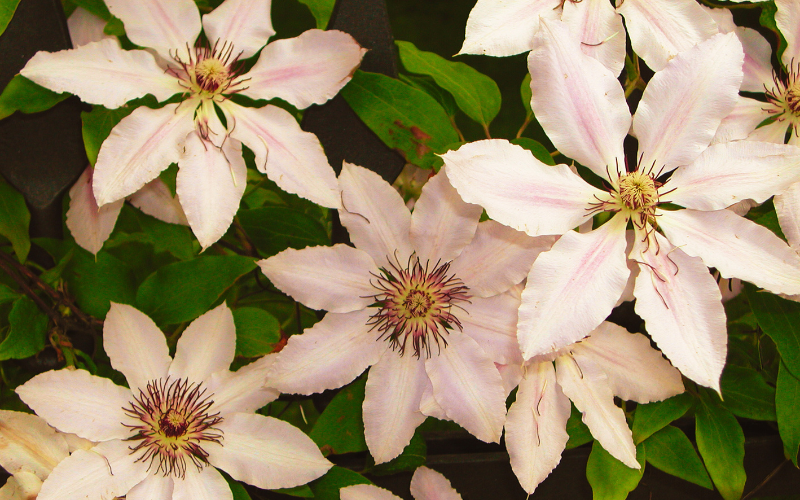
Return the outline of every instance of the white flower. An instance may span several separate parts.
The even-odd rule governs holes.
[[[166,340],[150,318],[128,305],[112,304],[104,325],[104,347],[113,367],[126,376],[130,390],[82,370],[49,371],[36,376],[16,390],[22,400],[55,428],[100,443],[88,451],[78,450],[55,467],[39,493],[39,500],[110,499],[124,494],[128,500],[156,500],[210,498],[217,500],[232,500],[232,493],[216,466],[235,479],[268,489],[297,486],[322,476],[331,466],[308,436],[283,421],[252,413],[277,397],[277,392],[263,387],[266,371],[275,357],[269,355],[234,372],[227,370],[234,357],[235,332],[232,314],[224,303],[192,322],[180,336],[174,360],[169,355]]]
[[[452,487],[449,481],[441,474],[427,467],[421,466],[416,469],[412,478],[410,486],[410,491],[415,500],[461,500],[461,496]],[[344,487],[340,491],[341,500],[399,500],[399,498],[387,490],[373,485],[361,484]]]
[[[370,367],[363,410],[366,442],[377,464],[398,456],[427,415],[454,421],[483,441],[499,441],[505,416],[506,393],[494,362],[505,363],[518,356],[515,335],[518,298],[504,292],[522,280],[532,261],[555,240],[551,237],[533,238],[492,221],[478,223],[482,209],[462,202],[442,171],[425,184],[412,216],[398,193],[374,172],[346,163],[339,178],[344,203],[339,215],[357,249],[344,245],[287,250],[258,264],[275,286],[310,307],[329,311],[323,320],[301,335],[291,337],[270,371],[270,385],[284,392],[307,394],[344,386]]]
[[[551,251],[542,254],[531,268],[519,313],[518,336],[525,359],[558,350],[587,335],[605,319],[621,295],[631,271],[626,264],[625,227],[632,221],[637,241],[627,257],[638,265],[640,271],[635,283],[636,311],[646,321],[647,331],[677,368],[692,380],[717,390],[726,355],[727,334],[719,290],[707,267],[715,267],[724,278],[736,277],[777,293],[800,293],[800,258],[769,230],[723,208],[746,198],[762,202],[800,179],[800,149],[791,146],[743,141],[709,145],[721,121],[734,106],[741,81],[742,48],[734,34],[718,35],[678,55],[649,81],[631,125],[639,144],[639,156],[626,162],[622,144],[632,120],[620,84],[604,66],[581,53],[580,44],[562,23],[544,21],[528,61],[532,70],[533,111],[557,149],[589,168],[606,183],[607,191],[596,189],[571,172],[566,165],[546,166],[528,152],[504,141],[492,140],[471,143],[443,156],[452,183],[467,202],[481,204],[493,219],[532,235],[563,234]],[[611,220],[588,234],[569,231],[599,213]],[[677,210],[663,206],[669,202],[686,208]]]
[[[257,100],[278,97],[300,108],[323,103],[335,95],[349,80],[365,51],[347,34],[337,31],[309,30],[296,38],[276,41],[264,48],[252,70],[242,75],[239,60],[254,56],[273,34],[268,0],[228,0],[201,20],[193,0],[109,0],[109,11],[124,22],[129,40],[141,46],[153,48],[158,57],[145,50],[124,51],[115,39],[106,39],[57,53],[38,52],[20,73],[52,91],[76,93],[85,102],[115,108],[151,93],[161,102],[181,93],[184,100],[155,109],[141,106],[115,126],[98,153],[93,190],[100,207],[134,193],[172,163],[178,163],[177,191],[191,228],[204,248],[223,236],[237,210],[246,182],[246,167],[241,155],[242,143],[254,151],[257,167],[286,191],[295,193],[323,206],[338,208],[339,196],[335,176],[315,135],[302,131],[292,115],[278,106],[243,107],[228,98],[236,92]],[[202,27],[210,45],[194,46]],[[225,127],[217,114],[216,107],[224,113]]]

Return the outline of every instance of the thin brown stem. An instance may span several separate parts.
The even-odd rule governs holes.
[[[782,462],[771,472],[767,475],[763,481],[752,490],[744,496],[743,496],[741,500],[745,500],[749,498],[757,492],[769,482],[781,469],[789,460],[787,459]]]
[[[460,143],[461,142],[466,142],[466,140],[463,134],[457,125],[455,121],[455,120],[454,116],[450,116],[449,119],[451,124],[457,133],[459,138]]]
[[[519,139],[532,121],[533,114],[527,114],[526,118],[516,134],[516,138]]]

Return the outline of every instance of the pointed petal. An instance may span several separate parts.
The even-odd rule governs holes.
[[[742,78],[741,66],[744,58],[741,44],[734,34],[719,34],[704,42],[679,54],[662,70],[656,73],[647,85],[633,120],[633,131],[639,142],[639,151],[643,155],[639,164],[649,167],[654,164],[656,171],[663,167],[665,172],[694,161],[709,144],[721,122],[735,107]],[[626,1],[623,5],[644,3],[637,0],[631,2]]]
[[[716,132],[711,144],[744,139],[756,129],[760,123],[767,119],[770,115],[765,109],[765,103],[757,100],[741,96],[738,96],[736,105],[733,111],[726,117],[722,121]],[[784,141],[770,141],[782,143]],[[785,133],[785,124],[783,130]]]
[[[533,36],[538,31],[540,18],[557,19],[560,13],[558,0],[512,0],[500,3],[495,0],[479,0],[470,12],[466,27],[465,40],[458,54],[481,54],[495,56],[509,56],[530,50],[533,45]]]
[[[626,38],[626,33],[622,22],[622,18],[614,9],[610,2],[602,0],[588,0],[579,2],[564,2],[562,20],[570,26],[570,31],[578,36],[581,41],[581,49],[583,53],[599,61],[615,75],[619,75],[624,66]]]
[[[556,236],[542,236],[532,237],[492,220],[487,220],[479,224],[473,240],[452,263],[450,270],[468,286],[471,294],[483,297],[488,297],[504,292],[514,285],[524,280],[537,256],[550,249],[556,240]]]
[[[796,252],[800,252],[800,183],[795,183],[782,193],[775,196],[773,200],[778,220],[782,231],[792,249]]]
[[[174,486],[172,500],[233,500],[233,495],[227,482],[217,469],[213,467],[206,467],[199,471],[193,467],[188,467],[184,478],[174,479]]]
[[[102,105],[109,108],[116,108],[133,99],[153,94],[160,102],[177,93],[183,92],[176,78],[166,73],[156,63],[152,55],[144,50],[123,51],[116,39],[105,39],[72,49],[52,53],[41,51],[36,53],[19,73],[32,81],[57,93],[66,92],[78,95],[84,102]]]
[[[614,396],[603,371],[586,359],[578,360],[569,355],[562,355],[555,359],[557,380],[564,393],[583,415],[582,420],[589,428],[593,436],[610,454],[630,468],[638,469],[642,468],[636,460],[636,449],[633,442],[631,431],[626,421],[624,412],[614,404]]]
[[[92,441],[103,441],[111,439],[122,439],[128,437],[131,431],[121,424],[125,416],[122,409],[132,399],[130,390],[116,385],[108,379],[92,375],[83,369],[65,370],[53,370],[37,375],[15,390],[23,402],[51,425],[63,432],[73,433]]]
[[[595,199],[595,195],[605,194],[585,182],[565,165],[548,166],[542,163],[527,150],[504,140],[483,140],[463,145],[457,151],[450,151],[441,156],[447,169],[449,179],[464,200],[484,207],[492,219],[533,236],[552,234],[562,234],[579,225],[590,218],[587,208]]]
[[[800,6],[795,0],[775,0],[777,11],[775,15],[775,21],[777,26],[787,43],[786,49],[782,55],[782,63],[788,68],[795,62],[800,60]]]
[[[517,313],[520,303],[519,298],[509,293],[504,293],[492,297],[486,298],[473,297],[468,305],[464,307],[466,314],[460,314],[458,317],[463,328],[463,333],[475,340],[478,344],[495,363],[505,364],[522,361],[516,336],[517,328]]]
[[[653,71],[660,71],[679,53],[688,49],[718,33],[717,27],[711,17],[697,3],[688,1],[654,0],[627,0],[618,3],[617,11],[624,17],[633,49]]]
[[[214,411],[223,414],[237,412],[251,413],[273,401],[279,396],[278,391],[264,385],[269,370],[277,355],[269,354],[233,372],[226,370],[219,371],[212,374],[208,381],[208,392],[214,394]]]
[[[159,109],[151,109],[143,106],[136,109],[113,128],[109,136],[103,143],[98,154],[94,175],[93,191],[99,206],[121,199],[135,192],[152,180],[172,163],[177,163],[183,155],[183,144],[188,134],[194,130],[193,113],[195,108],[189,100],[180,105],[171,104]]]
[[[639,276],[636,281],[634,292],[636,299],[635,310],[645,321],[648,332],[662,351],[684,375],[702,385],[719,390],[719,379],[725,362],[727,338],[725,313],[721,303],[721,296],[716,283],[703,262],[699,258],[689,256],[680,248],[676,248],[660,234],[653,232],[655,240],[647,250],[639,240],[630,257],[641,263]]]
[[[184,212],[177,197],[173,197],[167,186],[160,178],[157,178],[146,184],[129,198],[131,204],[146,214],[168,223],[185,225],[189,224]]]
[[[566,426],[571,410],[571,405],[556,381],[556,375],[552,363],[548,361],[529,366],[519,386],[515,401],[510,408],[505,426],[505,438],[512,468],[522,487],[530,495],[558,464],[569,437],[566,431]]]
[[[43,484],[38,499],[65,500],[82,498],[111,499],[125,494],[148,475],[147,465],[136,461],[136,456],[131,454],[127,442],[116,439],[111,441],[100,443],[89,451],[78,450],[59,464]]]
[[[390,349],[384,352],[380,360],[370,370],[366,385],[363,412],[364,429],[366,442],[376,464],[384,463],[398,456],[409,443],[416,429],[427,417],[420,412],[420,402],[427,383],[424,361],[408,353],[404,355]]]
[[[104,323],[103,336],[103,346],[111,361],[113,367],[125,375],[130,388],[134,391],[145,388],[148,382],[162,378],[167,375],[172,359],[163,333],[149,317],[131,306],[112,302]]]
[[[176,191],[193,232],[204,249],[216,242],[226,233],[238,209],[246,186],[247,170],[241,151],[241,143],[234,139],[226,140],[221,149],[205,141],[195,132],[188,135],[185,144],[185,150],[176,179],[177,186]]]
[[[517,334],[524,359],[557,350],[585,337],[607,317],[624,290],[630,272],[626,265],[625,251],[626,247],[625,228],[627,219],[618,214],[603,226],[587,234],[568,232],[559,239],[550,251],[541,254],[534,263],[527,280],[527,285],[522,295]]]
[[[615,75],[598,61],[584,54],[581,49],[581,43],[564,23],[545,21],[535,39],[535,46],[528,58],[532,92],[531,107],[536,117],[553,143],[560,152],[586,166],[602,177],[607,177],[607,168],[613,170],[624,163],[623,141],[630,127],[631,119],[622,88]]]
[[[420,402],[420,411],[425,415],[441,420],[450,420],[433,395],[433,387],[429,378],[425,376],[425,388],[422,394]]]
[[[0,410],[0,466],[13,476],[22,470],[35,474],[40,480],[44,480],[58,463],[70,454],[66,440],[51,427],[40,417],[25,413],[14,411]]]
[[[684,391],[680,372],[675,368],[657,351],[650,346],[650,341],[643,335],[636,333],[632,334],[618,325],[604,321],[590,336],[571,348],[574,357],[583,365],[583,359],[588,360],[603,371],[607,377],[609,385],[615,396],[643,404],[666,399]]]
[[[462,500],[462,497],[452,487],[450,483],[442,474],[424,466],[420,466],[415,471],[410,484],[410,491],[415,500]]]
[[[212,374],[221,370],[227,370],[235,356],[236,332],[232,313],[225,302],[194,320],[182,333],[177,345],[174,359],[169,369],[170,377],[187,378],[190,382],[199,382],[207,380]]]
[[[432,382],[435,398],[450,418],[483,442],[499,442],[506,414],[505,397],[501,376],[494,364],[487,355],[472,338],[458,331],[451,331],[447,338],[448,344],[438,355],[428,358],[425,363],[426,370]]]
[[[760,204],[776,193],[783,191],[790,185],[800,181],[800,148],[787,145],[762,142],[753,142],[748,140],[717,144],[709,147],[690,165],[680,168],[674,172],[664,189],[675,189],[666,195],[670,201],[684,207],[699,210],[720,210],[745,199],[751,199]]]
[[[341,500],[402,500],[389,491],[371,484],[359,484],[345,487],[340,489],[340,496]]]
[[[319,141],[314,134],[303,131],[293,116],[288,112],[276,106],[268,105],[262,108],[248,108],[237,105],[230,101],[225,101],[224,108],[232,117],[236,125],[231,131],[231,136],[239,140],[255,153],[257,167],[283,190],[300,196],[325,207],[336,208],[340,207],[340,196],[335,174],[330,166]]]
[[[42,481],[33,474],[22,471],[11,477],[9,477],[5,484],[0,489],[0,500],[29,500],[37,496],[41,488]]]
[[[459,256],[462,251],[473,239],[483,210],[480,206],[466,203],[461,198],[449,182],[444,167],[439,173],[426,182],[422,189],[422,193],[414,206],[410,230],[411,243],[421,261],[428,261],[434,263],[440,260],[444,262],[450,261]]]
[[[81,7],[77,7],[69,17],[67,21],[68,28],[73,47],[78,47],[90,43],[113,37],[104,33],[106,21]]]
[[[77,243],[83,248],[96,255],[113,230],[124,201],[122,200],[98,207],[92,191],[92,184],[93,168],[88,166],[73,186],[69,192],[70,201],[66,217],[66,224]]]
[[[109,11],[115,16],[123,21],[127,37],[134,43],[140,46],[155,49],[164,59],[171,60],[171,54],[179,53],[185,61],[186,50],[192,47],[201,30],[200,16],[196,6],[192,0],[172,0],[165,2],[158,0],[138,0],[133,2],[128,0],[106,0]]]
[[[332,464],[322,456],[316,444],[306,435],[294,426],[275,418],[246,413],[233,413],[216,426],[225,437],[221,444],[213,443],[205,449],[209,454],[209,462],[225,471],[234,479],[265,489],[287,488],[307,483],[323,475],[331,468]]]
[[[737,27],[735,31],[741,42],[745,53],[743,68],[744,75],[741,90],[749,92],[764,92],[764,85],[773,84],[771,58],[772,50],[770,44],[760,33],[753,29],[742,27]]]
[[[792,295],[800,293],[800,257],[768,229],[737,215],[729,210],[706,212],[687,209],[666,213],[659,220],[659,225],[671,243],[679,247],[689,255],[700,257],[707,266],[714,267],[726,278],[736,277],[773,292]]]
[[[326,31],[311,29],[294,38],[279,40],[269,44],[262,52],[257,63],[246,75],[250,79],[244,84],[248,87],[241,93],[255,99],[272,99],[278,97],[303,110],[312,104],[323,104],[337,94],[342,87],[349,82],[366,51],[349,34],[336,30]]]
[[[496,367],[500,373],[503,381],[504,389],[507,398],[511,393],[520,383],[522,379],[524,369],[522,364],[523,362],[520,355],[519,360],[514,362],[513,364],[508,364],[504,365],[495,363]]]
[[[263,272],[277,288],[312,309],[343,313],[364,309],[375,301],[374,297],[378,290],[370,284],[370,280],[381,273],[372,258],[366,252],[341,244],[337,244],[332,247],[309,247],[301,250],[287,249],[272,257],[257,262]]]
[[[388,342],[376,339],[379,334],[370,332],[371,327],[367,325],[371,310],[364,310],[344,314],[328,313],[325,318],[300,335],[292,336],[275,361],[269,373],[268,384],[283,393],[298,393],[306,395],[340,387],[352,381],[366,369],[377,362],[388,346]]]
[[[233,54],[240,54],[239,59],[246,59],[252,56],[267,43],[268,39],[275,34],[270,17],[271,0],[226,0],[210,13],[203,16],[202,23],[206,36],[212,44],[219,39],[219,43],[227,42],[233,45]]]
[[[172,500],[173,496],[173,489],[174,483],[172,477],[164,477],[160,475],[149,475],[142,481],[131,489],[126,496],[126,500]]]
[[[388,266],[396,260],[403,263],[409,258],[412,252],[409,241],[411,216],[398,192],[378,175],[365,168],[345,162],[339,180],[341,186],[343,208],[339,210],[339,216],[342,223],[348,230],[351,240],[356,247],[368,253],[379,267]]]

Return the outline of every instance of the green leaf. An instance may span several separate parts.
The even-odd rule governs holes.
[[[225,473],[224,476],[229,485],[232,494],[233,500],[251,500],[251,497],[242,484],[235,480],[231,478]]]
[[[570,417],[567,422],[566,428],[569,438],[566,444],[566,449],[570,449],[590,442],[594,439],[591,432],[582,420],[582,414],[572,404]]]
[[[547,165],[555,165],[555,162],[549,151],[540,143],[536,140],[524,137],[518,138],[509,141],[512,143],[520,146],[532,152],[535,158]]]
[[[245,357],[256,357],[265,355],[273,351],[274,345],[280,341],[280,323],[273,315],[263,309],[251,307],[244,307],[233,310],[234,321],[236,328],[236,354]]]
[[[297,0],[306,5],[315,19],[317,29],[326,29],[334,7],[335,0]]]
[[[411,73],[422,74],[432,77],[439,86],[451,93],[459,108],[471,119],[486,126],[495,118],[501,108],[501,93],[496,83],[489,77],[479,72],[465,63],[450,61],[434,53],[419,50],[412,43],[404,41],[396,41],[403,66]]]
[[[10,332],[0,345],[0,360],[15,359],[23,359],[34,355],[44,349],[49,321],[47,315],[29,298],[25,296],[15,301],[9,314]]]
[[[28,228],[30,220],[30,215],[23,196],[0,176],[0,235],[5,236],[11,243],[17,257],[20,262],[24,262],[30,249],[30,240],[28,232]]]
[[[783,53],[787,47],[787,43],[785,38],[778,28],[775,19],[777,8],[775,3],[771,1],[767,2],[761,2],[761,8],[762,10],[759,19],[760,24],[772,31],[778,36],[778,47],[776,54],[777,60],[781,62]]]
[[[255,269],[256,265],[253,259],[240,256],[202,256],[194,259],[165,266],[149,276],[141,285],[136,294],[136,303],[139,309],[159,324],[173,324],[192,320],[208,310],[239,277]]]
[[[645,447],[641,444],[636,448],[637,459],[642,469],[631,469],[610,455],[599,443],[595,441],[588,459],[586,473],[587,478],[592,488],[593,500],[624,500],[628,494],[635,489],[641,479],[645,465]]]
[[[667,473],[713,491],[713,485],[697,452],[688,437],[679,429],[670,425],[653,434],[644,441],[647,462],[659,469]]]
[[[126,34],[123,22],[117,17],[111,16],[108,20],[103,30],[104,34],[112,36],[122,36]]]
[[[767,228],[777,236],[786,242],[786,238],[783,233],[778,220],[776,212],[773,210],[762,215],[754,219],[756,223]]]
[[[4,32],[12,18],[18,5],[21,0],[0,0],[0,36]]]
[[[684,393],[675,396],[663,401],[638,405],[635,410],[632,431],[634,442],[638,444],[644,441],[649,437],[672,422],[685,414],[692,405],[692,399],[690,394]]]
[[[314,494],[314,500],[340,500],[339,490],[344,487],[359,484],[372,484],[368,479],[354,471],[337,466],[333,466],[324,476],[309,483],[309,486]]]
[[[0,284],[0,304],[11,301],[15,300],[19,298],[19,294],[4,284]]]
[[[58,94],[47,89],[18,74],[12,78],[12,79],[0,95],[0,119],[7,117],[18,111],[28,114],[40,112],[49,109],[70,96],[69,92]]]
[[[798,449],[800,445],[800,379],[788,370],[784,363],[780,364],[778,374],[775,403],[779,433],[784,444],[784,449],[787,456],[797,467],[798,463]]]
[[[138,210],[133,210],[147,241],[152,244],[155,252],[168,252],[174,256],[181,260],[188,260],[194,257],[196,253],[195,246],[195,239],[190,229],[186,226],[164,222]]]
[[[411,471],[426,463],[427,447],[424,439],[418,430],[412,437],[409,443],[398,457],[388,462],[376,465],[369,469],[369,473],[380,476],[383,475],[389,475],[405,471]]]
[[[743,464],[744,454],[744,435],[741,427],[733,414],[718,402],[719,397],[704,388],[700,393],[699,402],[696,407],[696,439],[699,450],[710,476],[721,495],[726,500],[737,500],[741,497],[746,480],[746,476]]]
[[[362,405],[365,394],[366,375],[362,377],[340,390],[323,411],[309,435],[320,448],[333,454],[339,454],[363,451],[367,450],[364,434],[364,426],[362,416]]]
[[[526,111],[526,118],[530,118],[533,114],[531,107],[532,92],[531,87],[531,77],[530,72],[527,72],[521,84],[520,89],[521,100]]]
[[[108,109],[102,106],[95,105],[90,112],[81,112],[82,126],[82,133],[85,145],[87,156],[91,165],[94,166],[100,148],[102,144],[109,135],[112,129],[124,118],[134,111],[134,106],[127,105],[114,109]]]
[[[313,498],[314,494],[310,487],[306,484],[307,485],[303,485],[290,488],[285,488],[273,490],[270,490],[284,495],[286,495],[303,498]]]
[[[321,223],[308,215],[292,208],[275,206],[268,206],[249,210],[241,210],[237,216],[240,223],[259,251],[265,256],[275,255],[288,247],[299,249],[309,246],[330,245],[330,240],[326,231]]]
[[[745,283],[745,290],[758,323],[761,328],[775,343],[783,361],[789,370],[800,376],[800,304],[779,297],[767,292],[761,292],[751,284]]]
[[[761,374],[754,369],[727,364],[723,372],[721,380],[721,387],[724,406],[737,416],[757,420],[776,421],[775,407],[775,389],[768,385]]]
[[[400,74],[399,79],[405,83],[425,92],[435,99],[443,108],[449,117],[454,117],[458,109],[457,105],[451,94],[437,85],[431,77],[424,75],[414,75]]]
[[[447,145],[459,141],[458,136],[442,106],[428,94],[396,79],[380,74],[357,71],[352,80],[341,92],[346,101],[366,125],[388,146],[404,155],[409,162],[425,168],[430,167],[435,157],[433,153],[442,153]]]
[[[134,304],[135,298],[136,279],[128,265],[123,261],[104,250],[99,251],[96,257],[82,249],[76,247],[74,255],[67,267],[65,275],[70,292],[75,296],[77,304],[83,311],[99,319],[103,319],[109,310],[111,301],[118,303]]]
[[[107,21],[112,17],[110,13],[103,0],[70,0],[75,4],[85,9],[96,16],[106,21]]]

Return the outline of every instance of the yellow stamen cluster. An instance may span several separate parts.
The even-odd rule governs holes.
[[[621,176],[619,182],[619,194],[621,202],[628,208],[636,211],[647,210],[653,207],[658,203],[659,197],[655,181],[651,176],[641,172],[636,171]]]

